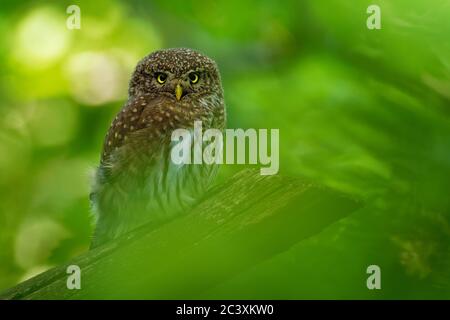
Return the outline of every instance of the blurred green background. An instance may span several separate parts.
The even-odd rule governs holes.
[[[155,49],[171,47],[191,47],[207,54],[218,62],[222,74],[230,128],[280,128],[280,174],[306,178],[365,200],[365,207],[313,237],[220,285],[206,297],[230,298],[450,298],[450,4],[449,0],[343,1],[332,0],[276,1],[101,1],[3,1],[0,5],[0,200],[0,291],[88,250],[92,229],[88,199],[90,175],[98,162],[102,141],[110,122],[125,100],[129,77],[137,61]],[[382,291],[369,291],[366,287],[366,267],[373,263],[382,268]],[[367,6],[374,3],[381,7],[382,30],[367,30]],[[73,3],[81,7],[81,30],[68,30],[66,8]],[[228,166],[221,169],[221,181],[242,168]]]

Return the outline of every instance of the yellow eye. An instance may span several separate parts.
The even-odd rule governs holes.
[[[156,77],[158,83],[163,84],[165,83],[167,79],[167,75],[163,73],[158,73]]]
[[[192,84],[194,84],[198,82],[199,81],[199,77],[197,73],[193,72],[189,74],[189,78]]]

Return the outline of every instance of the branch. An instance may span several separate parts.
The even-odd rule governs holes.
[[[296,179],[279,176],[260,176],[258,171],[244,170],[216,188],[188,214],[160,226],[148,225],[134,231],[124,238],[107,244],[84,254],[65,265],[50,270],[18,285],[0,295],[1,299],[190,299],[198,297],[207,290],[245,270],[288,249],[300,241],[318,233],[332,223],[348,215],[361,206],[359,202],[329,189],[308,184]],[[67,276],[66,267],[76,263],[81,269],[82,290],[69,290],[66,286]]]

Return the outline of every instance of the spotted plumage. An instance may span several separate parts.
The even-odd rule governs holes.
[[[91,200],[97,223],[92,245],[93,247],[115,238],[148,221],[161,221],[182,213],[204,193],[213,180],[217,168],[213,165],[175,165],[171,162],[170,153],[173,144],[170,140],[173,130],[180,128],[192,129],[195,121],[201,120],[203,129],[211,128],[224,129],[226,118],[220,75],[216,63],[209,58],[193,50],[181,48],[157,51],[146,57],[138,63],[130,81],[128,101],[114,119],[106,136],[100,162],[92,189]]]

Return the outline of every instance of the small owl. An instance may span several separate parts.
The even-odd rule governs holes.
[[[95,247],[107,241],[115,238],[147,222],[154,221],[162,221],[185,212],[209,187],[216,173],[217,165],[199,165],[190,164],[176,165],[171,161],[171,148],[175,145],[171,141],[172,132],[179,128],[193,130],[194,121],[202,121],[203,129],[213,128],[224,130],[226,117],[222,86],[218,67],[213,60],[191,49],[179,48],[155,51],[139,62],[130,80],[128,101],[113,121],[106,136],[99,166],[96,172],[91,194],[91,203],[96,219],[96,227],[91,247]]]

